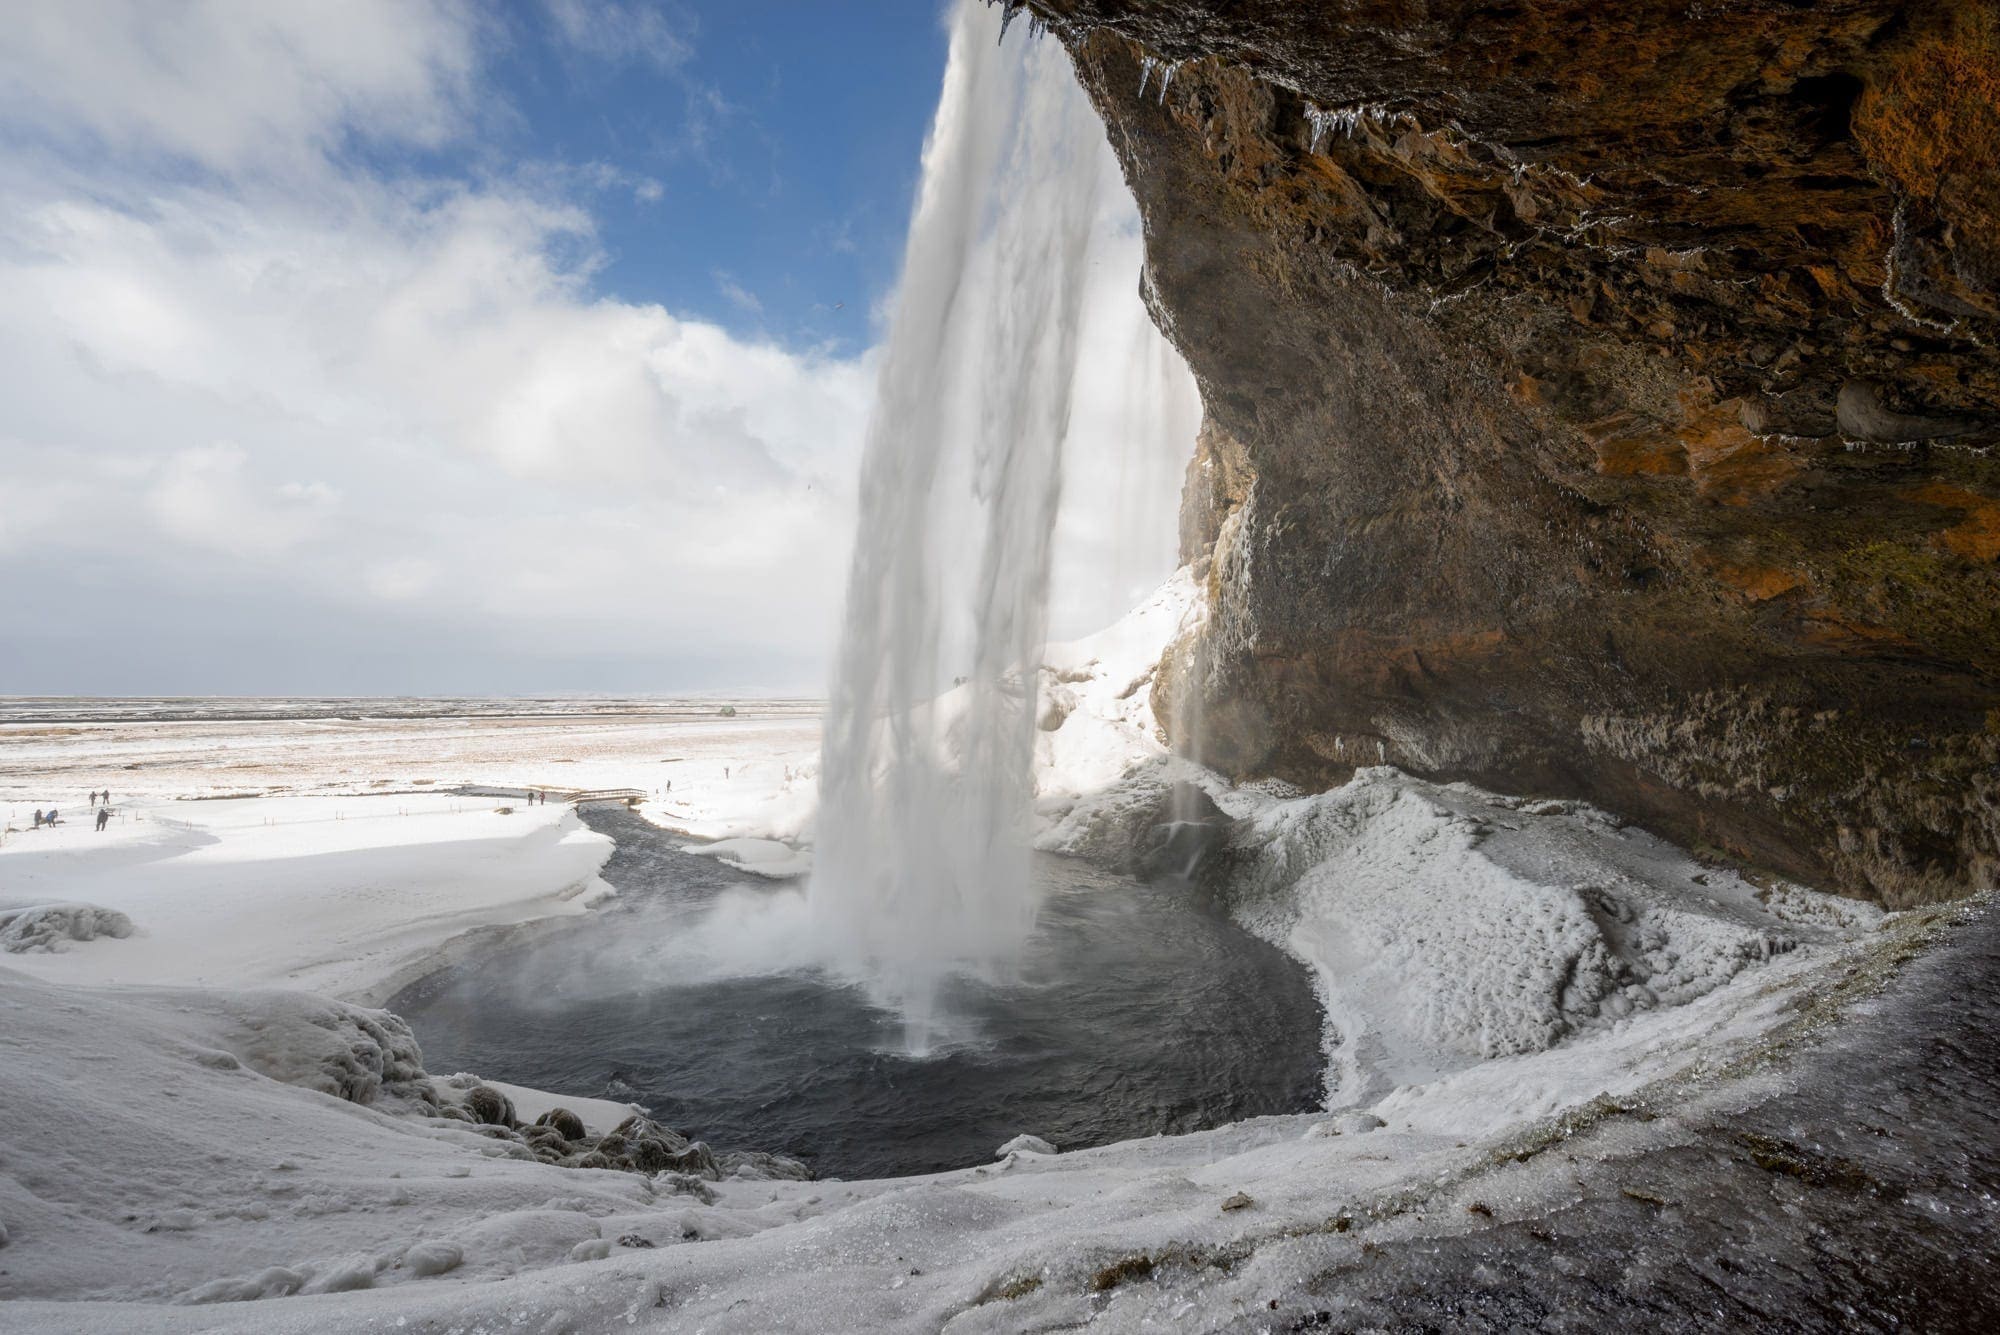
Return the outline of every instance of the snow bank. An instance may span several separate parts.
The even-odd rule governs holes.
[[[506,1221],[555,1207],[591,1221],[649,1211],[658,1194],[645,1178],[625,1173],[567,1171],[517,1159],[509,1147],[470,1128],[381,1112],[422,1073],[406,1028],[392,1016],[294,993],[56,987],[0,967],[0,1071],[33,1073],[33,1079],[0,1078],[0,1216],[9,1238],[0,1267],[0,1300],[47,1296],[206,1303],[406,1283],[433,1273],[440,1245],[459,1248],[463,1274],[497,1277],[523,1268],[504,1231]],[[105,1330],[111,1320],[64,1315],[25,1319],[28,1328]]]
[[[23,954],[31,951],[54,952],[64,950],[68,942],[87,942],[102,937],[123,939],[133,935],[133,923],[125,913],[89,904],[59,902],[44,904],[8,907],[0,905],[0,953]]]
[[[772,879],[790,879],[810,872],[811,862],[809,853],[779,840],[739,837],[702,844],[683,845],[681,850],[696,855],[713,857],[734,868]]]
[[[1075,642],[1047,646],[1039,675],[1040,697],[1035,764],[1038,814],[1044,826],[1060,822],[1078,798],[1113,788],[1134,768],[1167,755],[1151,705],[1151,689],[1158,663],[1169,644],[1202,615],[1204,606],[1190,571],[1184,568],[1132,612],[1102,632]]]
[[[1880,913],[1792,887],[1764,893],[1730,870],[1705,867],[1672,846],[1581,803],[1525,802],[1461,785],[1435,786],[1386,767],[1362,770],[1344,787],[1315,796],[1271,803],[1248,817],[1237,831],[1230,892],[1238,919],[1313,968],[1329,1021],[1329,1097],[1339,1103],[1365,1102],[1491,1058],[1538,1052],[1574,1036],[1616,1026],[1643,1011],[1679,1005],[1711,992],[1751,965],[1879,920]]]
[[[562,806],[516,806],[441,793],[374,797],[302,797],[120,804],[121,819],[101,833],[81,825],[40,831],[0,847],[0,877],[13,893],[97,910],[59,915],[67,931],[140,924],[144,930],[115,945],[81,938],[67,950],[8,956],[21,968],[56,981],[239,988],[289,986],[360,1000],[381,1000],[465,933],[583,912],[611,890],[596,875],[613,847]]]

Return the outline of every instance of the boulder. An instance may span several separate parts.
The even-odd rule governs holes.
[[[515,1111],[510,1099],[499,1091],[487,1085],[479,1084],[466,1092],[465,1106],[479,1122],[494,1126],[511,1127],[516,1123]]]
[[[580,1117],[567,1109],[558,1107],[547,1111],[537,1118],[535,1126],[554,1129],[565,1141],[580,1141],[586,1137],[587,1131]]]

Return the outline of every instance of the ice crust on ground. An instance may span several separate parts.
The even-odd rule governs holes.
[[[1764,893],[1730,869],[1704,866],[1674,847],[1582,803],[1526,802],[1458,784],[1440,786],[1379,766],[1326,794],[1268,803],[1241,822],[1234,843],[1230,897],[1238,920],[1312,967],[1329,1019],[1329,1096],[1343,1103],[1369,1100],[1490,1058],[1537,1052],[1573,1036],[1616,1026],[1639,1012],[1692,1001],[1772,957],[1878,921],[1881,913],[1788,886]]]
[[[0,953],[23,954],[33,951],[53,953],[67,949],[68,943],[92,941],[100,937],[123,939],[132,935],[135,926],[125,913],[91,904],[59,902],[12,906],[0,904]]]

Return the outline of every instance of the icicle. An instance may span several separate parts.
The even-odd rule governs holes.
[[[1329,110],[1307,101],[1304,115],[1310,127],[1309,152],[1318,153],[1328,134],[1336,132],[1345,137],[1352,137],[1365,121],[1388,122],[1392,120],[1384,105],[1356,106]],[[1394,123],[1414,126],[1415,122],[1407,113],[1400,113],[1392,119]]]
[[[999,42],[1004,43],[1007,31],[1012,22],[1026,7],[1026,0],[1002,0],[1002,9]]]
[[[1155,57],[1149,55],[1142,58],[1140,63],[1141,77],[1138,89],[1138,96],[1143,98],[1153,74],[1162,68],[1162,62]]]
[[[1163,66],[1157,102],[1163,106],[1171,81],[1183,62],[1179,61],[1174,61]]]
[[[1309,152],[1315,154],[1319,152],[1322,141],[1338,113],[1328,111],[1309,101],[1305,107],[1305,117],[1310,127]]]

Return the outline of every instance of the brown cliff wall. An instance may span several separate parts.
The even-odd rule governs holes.
[[[1200,380],[1209,417],[1182,515],[1184,545],[1209,561],[1210,625],[1161,675],[1161,710],[1221,768],[1323,785],[1376,760],[1507,789],[1587,796],[1675,837],[1896,905],[1960,893],[2000,875],[2000,460],[2000,51],[2000,20],[1989,3],[1901,0],[1565,3],[1038,0],[1104,116],[1147,225],[1149,301]]]

